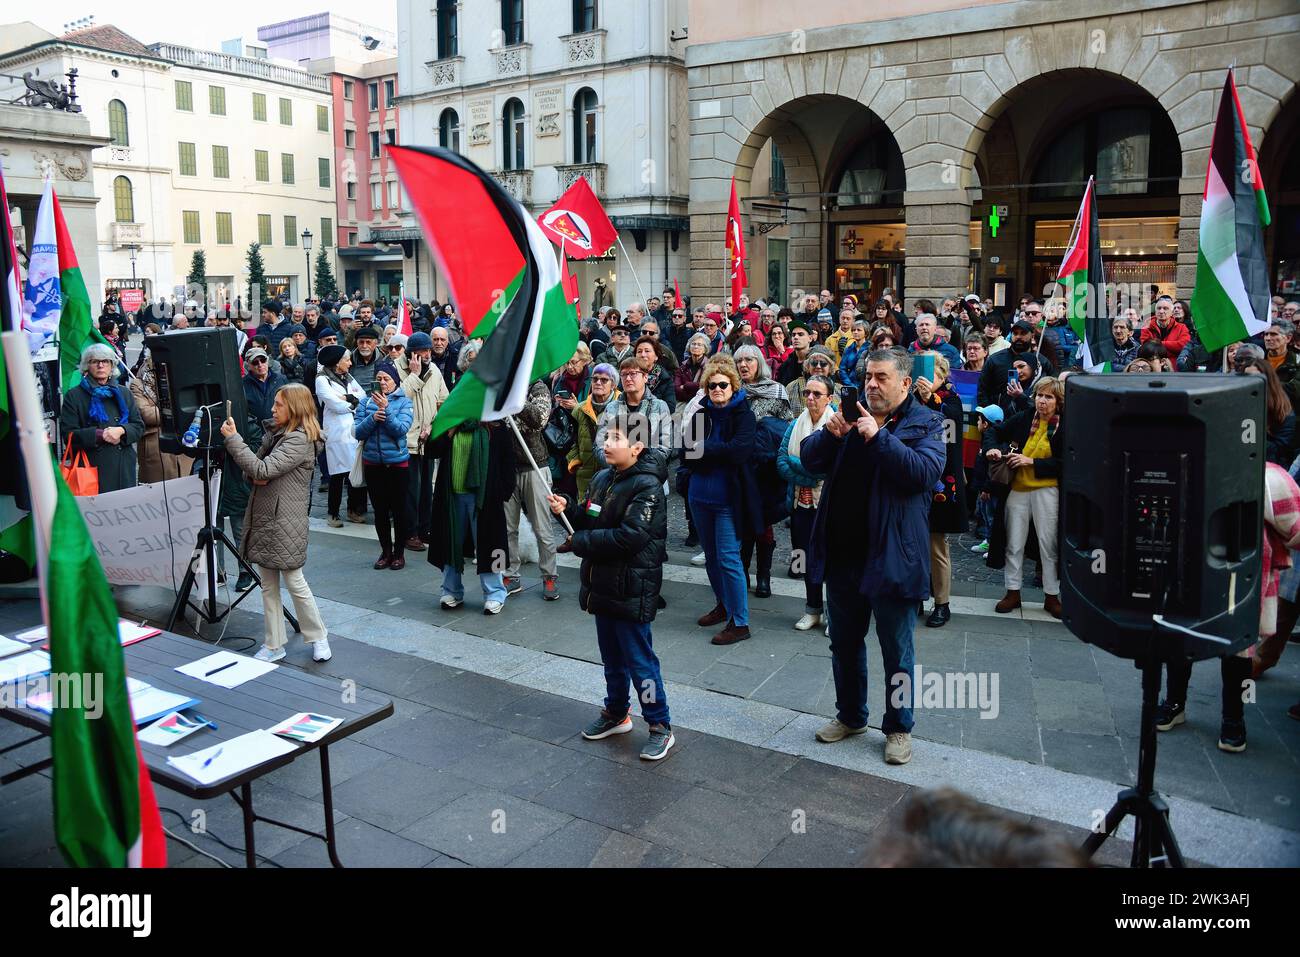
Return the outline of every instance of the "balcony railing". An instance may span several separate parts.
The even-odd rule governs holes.
[[[565,50],[565,66],[574,66],[595,65],[603,63],[605,30],[597,30],[588,32],[566,35],[561,37]]]
[[[426,66],[430,71],[432,89],[437,90],[461,85],[461,77],[464,61],[463,57],[457,56],[426,62]]]
[[[532,45],[526,43],[492,49],[496,67],[496,73],[497,77],[526,76],[529,71],[529,53]]]
[[[143,224],[135,223],[113,222],[111,226],[111,240],[114,248],[123,248],[133,245],[141,245],[143,241]]]
[[[150,44],[149,49],[160,57],[181,65],[213,70],[242,76],[255,77],[296,86],[326,94],[330,92],[328,77],[254,58],[192,48],[168,43]]]
[[[568,190],[580,177],[585,177],[589,185],[597,196],[604,196],[607,164],[592,163],[594,164],[582,164],[564,165],[556,167],[559,178],[559,189],[561,194]]]
[[[501,170],[492,173],[493,177],[517,200],[524,205],[529,205],[531,201],[532,170]]]

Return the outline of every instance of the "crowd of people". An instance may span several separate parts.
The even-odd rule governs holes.
[[[516,421],[521,441],[499,422],[471,422],[430,441],[433,419],[482,343],[465,335],[451,304],[411,304],[412,333],[397,331],[394,305],[361,299],[295,305],[268,300],[254,326],[217,309],[203,323],[236,328],[248,418],[223,427],[230,464],[219,513],[250,562],[284,577],[317,658],[330,652],[304,580],[305,519],[272,556],[264,545],[268,500],[292,497],[305,518],[313,467],[319,471],[330,526],[373,521],[378,548],[375,570],[403,570],[408,552],[422,552],[442,572],[440,605],[451,610],[464,605],[464,564],[474,561],[488,615],[523,591],[520,525],[525,514],[537,540],[542,599],[561,598],[556,555],[571,552],[583,559],[578,599],[594,615],[609,686],[605,709],[586,737],[600,738],[630,730],[628,687],[657,687],[654,707],[641,703],[652,733],[644,756],[657,760],[673,741],[649,624],[660,607],[669,495],[683,500],[693,564],[704,566],[715,604],[697,619],[718,646],[750,639],[750,601],[769,599],[778,534],[790,536],[790,576],[805,584],[804,609],[790,624],[800,632],[823,627],[831,645],[838,714],[816,737],[833,743],[867,729],[866,632],[874,620],[887,675],[912,672],[915,622],[939,629],[950,623],[953,537],[975,531],[975,552],[1004,573],[1005,593],[994,609],[1005,614],[1022,607],[1026,557],[1035,558],[1047,613],[1060,619],[1059,504],[1067,376],[1083,373],[1084,347],[1057,304],[1026,295],[1010,314],[973,294],[904,304],[889,290],[871,304],[821,291],[787,307],[746,299],[692,306],[667,288],[661,297],[600,310],[579,323],[580,341],[567,363],[532,383]],[[1202,346],[1188,303],[1157,295],[1149,317],[1127,308],[1111,323],[1116,372],[1231,371],[1268,380],[1268,459],[1283,477],[1300,471],[1295,416],[1300,404],[1300,340],[1294,322],[1298,304],[1277,301],[1268,333],[1211,354]],[[193,461],[158,449],[157,379],[147,352],[128,370],[122,344],[132,324],[107,310],[100,324],[109,345],[91,346],[82,357],[83,381],[65,400],[62,429],[99,469],[101,491],[150,480],[187,474]],[[1273,662],[1300,614],[1295,573],[1283,580],[1255,675]],[[912,710],[886,687],[886,761],[910,761]],[[1226,689],[1220,748],[1245,749],[1245,723]],[[1167,731],[1183,720],[1185,676],[1172,674],[1159,725]],[[284,657],[277,589],[262,657]],[[966,412],[952,380],[956,371],[978,374],[974,412]],[[981,436],[972,468],[962,454],[968,416]],[[1278,529],[1277,575],[1300,541]],[[564,515],[577,531],[566,537],[550,514]],[[1225,666],[1225,690],[1244,666]],[[170,330],[193,324],[177,312]]]

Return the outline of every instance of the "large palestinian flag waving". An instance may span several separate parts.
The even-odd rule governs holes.
[[[1073,230],[1071,240],[1058,275],[1058,280],[1064,287],[1066,314],[1071,327],[1083,342],[1083,368],[1089,371],[1110,371],[1109,364],[1114,360],[1114,348],[1110,325],[1100,242],[1100,231],[1094,179],[1090,176]],[[1061,357],[1067,363],[1070,357]]]
[[[486,340],[471,369],[462,376],[437,414],[431,436],[436,437],[463,422],[501,420],[522,410],[531,381],[560,367],[572,357],[579,336],[572,305],[567,302],[559,267],[547,238],[532,217],[492,177],[460,155],[442,148],[387,147],[441,272],[446,277],[467,337]]]
[[[1200,220],[1196,279],[1191,306],[1203,345],[1211,351],[1266,330],[1270,316],[1268,280],[1262,229],[1271,219],[1256,156],[1237,94],[1233,72],[1229,70],[1215,123]]]

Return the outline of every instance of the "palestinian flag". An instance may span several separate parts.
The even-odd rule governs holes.
[[[441,272],[447,279],[452,299],[459,308],[466,337],[485,340],[470,370],[461,377],[435,417],[432,438],[464,422],[500,420],[522,411],[530,383],[571,359],[579,336],[573,309],[567,297],[558,263],[541,228],[495,179],[459,154],[444,149],[389,146],[389,151]]]
[[[23,562],[29,576],[36,563],[34,532],[29,510],[29,496],[15,430],[12,426],[12,402],[5,363],[0,352],[0,550]],[[9,214],[10,206],[4,184],[3,169],[0,165],[0,332],[21,330],[24,314],[21,275]],[[27,341],[24,337],[4,347],[17,350],[30,369],[31,360]]]
[[[1090,176],[1058,276],[1058,282],[1063,285],[1066,315],[1071,327],[1083,342],[1083,368],[1088,371],[1111,371],[1114,353],[1100,244],[1100,232],[1094,178]],[[1071,357],[1062,356],[1062,361],[1067,362]]]
[[[1200,222],[1196,282],[1190,305],[1202,343],[1209,352],[1265,331],[1270,318],[1270,297],[1262,229],[1272,221],[1257,160],[1236,89],[1234,74],[1230,68],[1222,94],[1212,140]]]
[[[95,342],[109,344],[92,318],[91,302],[57,195],[51,190],[62,302],[62,310],[59,321],[60,361],[63,393],[80,384],[79,366],[81,353],[89,345]]]
[[[23,459],[30,488],[39,550],[42,592],[53,676],[63,676],[51,716],[51,752],[53,763],[53,805],[56,840],[69,865],[81,867],[166,866],[164,837],[153,787],[140,753],[126,685],[126,673],[114,600],[77,502],[54,468],[40,418],[40,407],[29,357],[16,354],[26,341],[18,333],[5,332],[4,345],[24,447]],[[81,682],[87,678],[103,685],[90,712]]]

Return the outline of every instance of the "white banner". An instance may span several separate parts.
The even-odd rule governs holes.
[[[153,585],[175,589],[179,587],[194,551],[198,534],[204,523],[203,491],[201,477],[191,476],[77,499],[108,582],[123,585]],[[219,497],[220,472],[214,472],[211,487],[214,518]],[[199,587],[205,589],[206,562],[200,558],[197,568]]]

